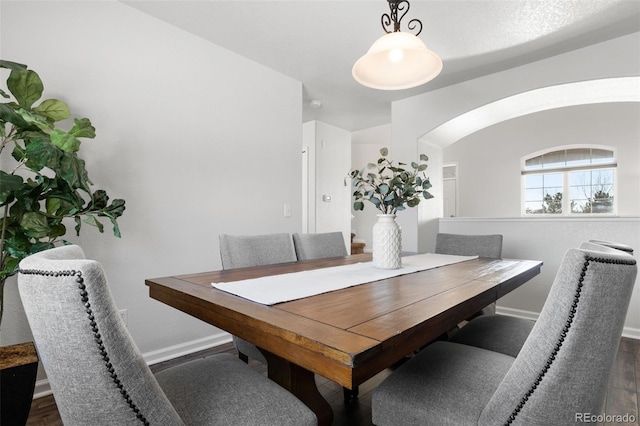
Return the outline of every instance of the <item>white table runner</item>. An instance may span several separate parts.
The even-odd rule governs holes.
[[[261,304],[268,305],[304,298],[361,284],[380,280],[475,259],[479,256],[465,256],[447,255],[427,253],[418,255],[403,257],[401,269],[389,270],[375,268],[371,262],[352,264],[257,278],[232,282],[211,283],[213,287]]]

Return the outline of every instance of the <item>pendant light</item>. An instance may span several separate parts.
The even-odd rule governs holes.
[[[412,31],[419,25],[416,35],[400,32],[400,22],[407,13],[410,6],[408,0],[388,0],[391,13],[382,15],[381,19],[382,27],[386,34],[373,43],[369,51],[355,63],[352,70],[352,74],[355,80],[365,86],[382,90],[396,90],[412,88],[428,82],[437,76],[442,71],[442,62],[438,55],[428,49],[418,37],[422,29],[422,22],[416,18],[408,22],[408,29]],[[393,23],[393,31],[388,29]],[[402,13],[398,18],[398,12]]]

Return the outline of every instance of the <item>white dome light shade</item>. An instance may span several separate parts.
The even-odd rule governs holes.
[[[442,71],[442,61],[434,52],[430,51],[418,37],[408,33],[398,32],[393,32],[385,35],[375,41],[367,53],[354,64],[352,71],[353,78],[362,85],[376,89],[387,90],[395,90],[406,89],[421,85],[435,78]]]

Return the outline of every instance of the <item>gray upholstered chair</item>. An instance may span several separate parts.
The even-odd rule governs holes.
[[[297,261],[291,235],[287,233],[275,233],[277,234],[253,235],[233,235],[223,234],[219,236],[220,255],[223,269],[232,269]],[[249,342],[236,336],[232,336],[234,345],[238,351],[240,359],[246,362],[251,358],[267,365],[265,357],[256,346]]]
[[[344,241],[342,232],[327,232],[329,233],[305,234],[294,233],[292,236],[296,254],[298,260],[305,260],[347,256],[348,254]]]
[[[436,237],[436,242],[435,253],[468,256],[475,256],[493,258],[501,258],[502,254],[502,250],[503,236],[499,234],[477,235],[451,234],[449,233],[438,233]],[[480,315],[484,315],[495,314],[496,308],[496,303],[494,302],[484,308],[470,319]]]
[[[473,319],[454,334],[449,340],[451,342],[464,344],[482,348],[505,354],[516,358],[535,324],[534,320],[503,315],[482,315]]]
[[[597,240],[593,239],[588,242],[619,250],[624,251],[630,254],[633,254],[634,250],[633,248],[627,245],[615,242],[602,240]]]
[[[287,391],[228,353],[215,355],[166,369],[153,375],[129,334],[114,304],[103,269],[97,261],[85,259],[82,249],[77,246],[63,246],[32,255],[21,262],[18,278],[19,291],[41,360],[44,366],[63,423],[69,426],[100,425],[263,425],[267,424],[312,425],[317,423],[315,415],[301,402]]]
[[[275,233],[277,234],[255,235],[231,235],[223,234],[219,236],[219,242],[222,265],[223,269],[229,269],[292,262],[297,260],[293,244],[291,235],[287,233]]]
[[[502,254],[502,250],[503,236],[499,234],[483,235],[466,235],[460,234],[438,233],[436,237],[436,243],[435,252],[441,254],[447,254],[468,256],[472,256],[476,255],[481,257],[496,258],[501,258]]]
[[[574,425],[577,413],[601,413],[611,370],[617,350],[637,272],[636,260],[630,255],[619,251],[600,251],[571,248],[564,257],[539,318],[517,357],[463,344],[439,341],[426,348],[395,371],[372,393],[372,422],[378,426],[415,424],[426,425]]]
[[[501,315],[485,315],[475,318],[463,327],[448,340],[452,342],[470,345],[502,353],[513,357],[517,356],[534,326],[535,322],[527,319]],[[621,250],[630,254],[634,252],[631,247],[613,242],[591,240],[580,245],[581,249],[615,253],[615,250]]]

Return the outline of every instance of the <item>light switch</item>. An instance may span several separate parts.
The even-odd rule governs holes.
[[[289,203],[285,203],[284,206],[284,217],[286,218],[290,218],[292,214],[291,208],[291,204]]]

